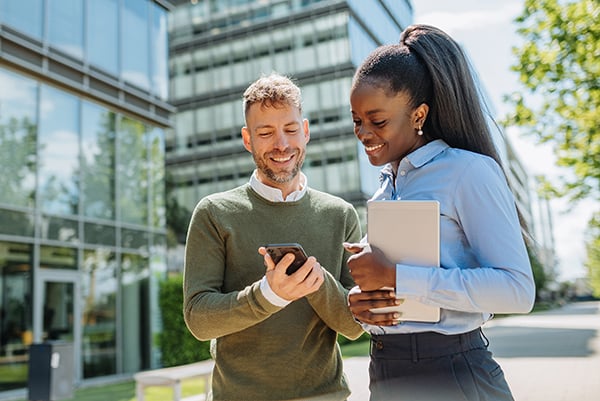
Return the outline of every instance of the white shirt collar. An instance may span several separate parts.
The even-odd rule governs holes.
[[[257,170],[255,169],[250,179],[249,183],[253,190],[266,199],[273,202],[290,202],[300,200],[305,194],[307,190],[307,177],[301,172],[299,173],[300,179],[300,189],[289,194],[286,199],[283,199],[283,195],[281,190],[264,184],[257,178]]]

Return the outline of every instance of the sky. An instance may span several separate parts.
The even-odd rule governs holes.
[[[509,112],[510,106],[504,102],[503,97],[522,88],[518,81],[518,75],[510,70],[510,66],[515,63],[516,59],[511,50],[513,46],[519,46],[521,39],[516,32],[517,27],[513,21],[522,11],[524,0],[487,1],[475,0],[413,0],[414,22],[433,25],[445,31],[463,46],[470,58],[489,97],[488,101],[496,113],[496,120],[500,119]],[[553,232],[556,253],[558,258],[558,277],[560,281],[569,281],[585,276],[584,262],[586,257],[583,233],[591,216],[592,205],[590,200],[573,207],[565,200],[551,200]],[[556,167],[552,149],[548,146],[537,145],[534,138],[522,136],[516,129],[507,129],[506,133],[524,167],[531,176],[543,174],[553,182],[562,175],[568,174],[567,170]]]

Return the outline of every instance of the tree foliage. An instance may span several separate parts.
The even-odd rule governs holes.
[[[588,230],[585,232],[588,238],[586,242],[588,257],[586,264],[585,264],[588,271],[589,279],[590,284],[593,290],[593,295],[600,298],[600,213],[596,213],[588,225]]]
[[[551,183],[544,179],[543,189],[545,196],[566,197],[574,203],[582,199],[600,200],[600,2],[596,0],[525,0],[523,13],[516,19],[519,34],[524,40],[522,46],[512,49],[518,60],[511,68],[518,73],[524,91],[512,94],[509,98],[514,107],[513,113],[507,116],[505,124],[520,127],[524,133],[532,135],[541,143],[552,144],[558,166],[564,167],[567,174],[562,175],[558,182]],[[598,236],[587,241],[598,242]]]

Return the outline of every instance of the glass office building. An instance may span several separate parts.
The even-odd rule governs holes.
[[[354,136],[349,103],[349,91],[354,70],[375,46],[398,41],[402,30],[412,22],[413,14],[410,0],[266,0],[261,1],[227,0],[199,0],[195,1],[175,1],[175,9],[169,14],[170,89],[171,103],[177,107],[173,129],[167,137],[167,169],[174,188],[173,194],[180,205],[191,211],[199,199],[208,194],[231,188],[248,181],[254,167],[252,157],[242,146],[240,129],[244,125],[241,96],[247,86],[261,75],[275,71],[293,77],[303,91],[303,110],[310,123],[311,137],[303,169],[312,187],[339,195],[356,205],[360,211],[377,183],[377,170],[370,165]]]
[[[91,378],[124,374],[156,366],[159,356],[152,337],[161,328],[157,304],[157,282],[166,272],[166,249],[164,139],[173,107],[168,104],[167,14],[171,4],[165,1],[137,0],[0,0],[0,398],[8,391],[22,391],[27,385],[29,345],[47,341],[65,341],[74,345],[74,382]]]

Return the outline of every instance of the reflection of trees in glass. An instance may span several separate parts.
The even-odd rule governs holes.
[[[121,220],[130,223],[147,225],[148,212],[148,159],[145,139],[146,129],[143,123],[123,116],[120,121],[118,133],[118,175],[117,179],[119,191],[118,207],[121,213]]]
[[[0,202],[20,206],[33,206],[35,194],[35,184],[34,180],[36,165],[36,141],[37,125],[27,117],[19,119],[12,117],[5,122],[0,119]]]
[[[113,112],[84,103],[83,112],[83,152],[81,172],[82,176],[83,214],[90,217],[109,219],[114,219],[115,185],[115,132],[116,116]]]
[[[165,152],[164,141],[164,132],[156,127],[148,134],[149,162],[149,167],[151,195],[152,199],[151,226],[159,228],[164,228],[166,223],[165,196],[165,165],[164,156]]]
[[[116,373],[116,304],[117,284],[116,273],[117,269],[115,255],[108,250],[103,248],[84,252],[82,291],[82,302],[84,306],[83,317],[83,339],[87,348],[83,360],[84,374],[85,378]]]
[[[45,212],[57,214],[66,214],[77,215],[80,195],[79,190],[79,174],[80,162],[79,137],[80,125],[79,120],[80,101],[77,97],[48,86],[42,85],[40,89],[40,113],[38,135],[38,141],[41,147],[38,152],[38,175],[39,207]]]

